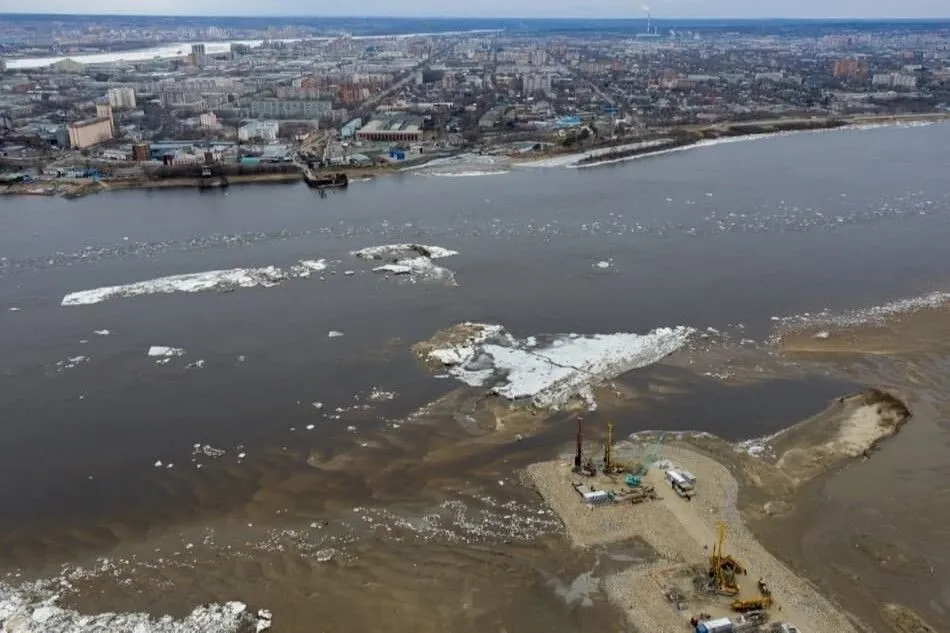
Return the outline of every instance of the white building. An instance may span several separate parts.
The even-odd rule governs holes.
[[[877,86],[884,86],[909,89],[914,89],[917,85],[917,77],[913,75],[894,72],[893,73],[875,74],[872,78],[872,85]]]
[[[135,93],[133,88],[124,86],[123,87],[112,88],[107,91],[106,96],[111,107],[115,109],[134,109],[136,106],[136,100]]]
[[[238,129],[238,138],[242,141],[247,141],[258,138],[267,141],[272,141],[276,140],[279,129],[279,123],[276,121],[249,121]]]
[[[550,74],[526,74],[522,76],[523,88],[523,94],[528,95],[540,91],[546,94],[550,94],[552,87],[552,78]]]
[[[213,112],[208,112],[200,115],[199,118],[199,122],[201,127],[210,128],[215,128],[219,126],[217,115]]]

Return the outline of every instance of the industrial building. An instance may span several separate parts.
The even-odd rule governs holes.
[[[111,117],[97,117],[92,119],[70,123],[67,127],[69,137],[70,147],[77,149],[84,149],[112,139],[113,137],[113,126]]]
[[[132,145],[132,153],[131,151],[132,160],[138,162],[146,162],[151,160],[151,146],[147,143],[137,143]]]
[[[118,87],[109,89],[106,94],[109,105],[114,109],[134,109],[136,106],[136,99],[134,89],[130,87]]]
[[[250,110],[253,117],[276,119],[290,119],[311,120],[320,118],[329,115],[332,109],[332,101],[296,100],[272,98],[265,98],[251,101]]]
[[[276,140],[279,129],[279,123],[276,121],[250,121],[238,128],[238,139],[245,142],[254,139],[261,139],[265,141],[272,141]]]
[[[374,119],[370,121],[356,132],[356,138],[360,140],[392,142],[421,142],[423,138],[423,132],[421,128],[421,120],[417,117],[393,117],[388,119]]]
[[[362,125],[362,118],[355,118],[344,125],[340,130],[340,139],[352,139]]]

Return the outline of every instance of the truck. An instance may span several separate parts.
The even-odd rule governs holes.
[[[694,493],[694,484],[697,479],[689,473],[675,468],[671,468],[666,471],[666,477],[674,491],[680,496],[686,499],[690,499]]]
[[[734,623],[728,618],[717,618],[719,619],[708,620],[700,622],[696,625],[695,633],[732,633],[734,629]]]

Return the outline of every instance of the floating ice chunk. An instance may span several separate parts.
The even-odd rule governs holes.
[[[334,330],[330,330],[328,333],[328,337],[331,338],[336,338],[344,336],[344,332]]]
[[[164,346],[151,346],[146,354],[151,357],[171,357],[182,356],[185,352],[184,348],[179,348]]]
[[[438,259],[457,255],[459,252],[436,246],[407,243],[393,244],[369,247],[351,252],[351,255],[364,259],[375,260],[389,259],[394,260],[407,258],[422,257],[429,259]]]
[[[187,365],[186,364],[186,369],[199,368],[203,368],[205,365],[205,360],[201,359],[198,360]]]
[[[313,424],[309,424],[306,426],[306,430],[313,430],[315,427],[315,425]]]
[[[599,261],[594,265],[598,268],[602,269],[606,269],[610,268],[612,264],[611,263],[610,261],[602,260],[604,261]]]
[[[102,329],[100,330],[95,330],[94,333],[95,334],[99,336],[108,336],[111,334],[110,330],[106,329]]]
[[[322,402],[311,402],[312,406],[316,409],[322,409],[324,405],[323,404]]]
[[[393,244],[365,248],[350,253],[355,256],[363,259],[374,260],[388,260],[389,263],[373,268],[374,272],[398,275],[409,275],[413,280],[420,279],[424,280],[443,281],[455,286],[455,279],[454,274],[451,270],[435,265],[432,260],[456,255],[457,251],[453,251],[441,247],[416,244]]]
[[[393,400],[395,397],[395,392],[392,392],[380,390],[374,387],[368,396],[370,400],[378,401],[385,400]]]
[[[472,386],[490,385],[493,392],[511,400],[530,399],[535,406],[556,408],[575,396],[583,396],[590,406],[594,406],[591,386],[637,368],[655,363],[683,346],[694,331],[687,327],[660,328],[647,334],[620,333],[603,335],[560,335],[545,346],[531,347],[508,334],[502,335],[502,326],[484,326],[475,335],[455,346],[434,350],[427,356],[442,363],[454,377]]]
[[[300,265],[312,271],[321,271],[327,269],[327,263],[325,259],[320,259],[316,260],[301,260]]]
[[[193,292],[261,286],[268,287],[278,284],[288,278],[287,272],[273,266],[258,268],[241,268],[174,275],[133,283],[81,291],[68,294],[62,299],[61,306],[89,305],[99,303],[110,299],[162,293]]]
[[[21,308],[17,307],[10,307],[7,309],[11,312],[17,312],[21,311]]]
[[[412,267],[408,265],[396,264],[389,264],[380,266],[373,269],[373,272],[386,272],[397,275],[412,273]]]
[[[315,557],[318,562],[327,562],[332,559],[336,552],[335,548],[327,548],[318,550],[315,554]]]
[[[161,460],[157,460],[153,465],[154,467],[159,468],[163,466],[163,464]]]
[[[829,331],[821,331],[814,334],[814,338],[819,339],[826,339],[830,338],[831,334]]]
[[[351,270],[347,270],[343,272],[345,276],[351,276],[355,274],[355,271]]]

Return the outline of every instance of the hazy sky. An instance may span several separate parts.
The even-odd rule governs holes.
[[[336,0],[35,0],[25,3],[20,0],[0,0],[0,12],[114,13],[196,15],[345,15],[514,17],[639,17],[643,15],[643,0],[473,0],[450,2],[442,0],[362,0],[353,3]],[[950,0],[650,0],[653,12],[659,18],[730,17],[849,17],[870,18],[893,17],[950,17]]]

